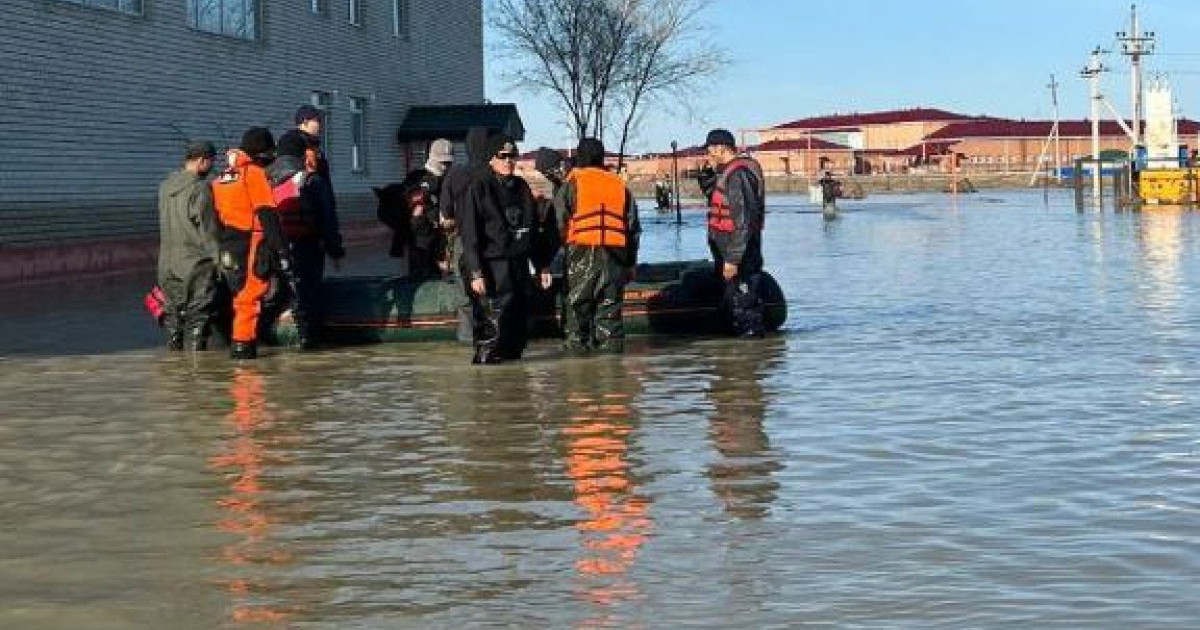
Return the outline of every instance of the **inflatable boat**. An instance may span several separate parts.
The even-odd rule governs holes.
[[[419,281],[400,277],[363,276],[327,278],[322,287],[325,318],[323,337],[328,342],[346,344],[415,341],[456,340],[459,336],[459,309],[466,304],[457,278]],[[627,334],[675,336],[721,334],[729,330],[729,321],[720,308],[723,285],[708,260],[643,264],[638,265],[636,279],[626,287],[623,313]],[[562,292],[555,286],[549,290],[536,292],[531,307],[530,332],[533,337],[561,337],[559,298]],[[776,330],[786,321],[787,309],[784,294],[776,281],[766,273],[759,291],[765,303],[765,322],[768,330]],[[286,344],[295,337],[295,326],[288,312],[276,324],[273,342]]]

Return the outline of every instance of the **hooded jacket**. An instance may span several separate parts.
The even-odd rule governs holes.
[[[448,220],[456,220],[459,206],[463,203],[463,198],[469,186],[474,172],[487,167],[487,163],[490,156],[486,155],[487,134],[483,128],[476,127],[469,130],[465,140],[468,161],[466,165],[454,164],[447,171],[442,180],[442,187],[439,199],[439,210],[442,218]]]
[[[160,249],[158,265],[158,278],[185,280],[190,277],[197,266],[207,263],[215,264],[218,254],[221,231],[213,205],[210,186],[206,179],[183,169],[174,172],[160,184],[158,195],[160,234]]]

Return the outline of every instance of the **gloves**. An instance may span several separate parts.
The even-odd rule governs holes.
[[[715,190],[718,178],[718,175],[710,165],[706,164],[697,172],[696,179],[698,184],[705,197],[711,201],[712,194]]]

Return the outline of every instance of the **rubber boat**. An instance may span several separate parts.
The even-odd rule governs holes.
[[[375,276],[327,278],[322,287],[325,316],[324,339],[332,343],[351,344],[390,342],[457,340],[459,304],[463,301],[457,279],[438,279],[419,281],[401,277]],[[709,260],[642,264],[638,266],[636,280],[626,287],[624,313],[627,334],[678,336],[720,334],[728,331],[729,323],[719,307],[723,288]],[[560,337],[558,297],[561,293],[556,286],[534,296],[531,308],[530,334],[534,337]],[[776,331],[786,321],[787,309],[784,294],[776,281],[765,273],[761,290],[765,305],[766,329]],[[286,312],[275,326],[274,342],[286,344],[295,337],[295,325]]]

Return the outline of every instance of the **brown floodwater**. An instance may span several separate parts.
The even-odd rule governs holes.
[[[536,342],[523,362],[492,367],[470,366],[468,349],[454,344],[401,344],[297,353],[273,350],[258,362],[234,364],[221,353],[168,354],[137,303],[147,279],[139,276],[4,292],[0,315],[0,624],[5,630],[500,628],[1058,628],[1191,630],[1200,618],[1200,376],[1200,215],[1175,211],[1076,214],[1069,198],[1029,193],[985,193],[951,202],[941,195],[881,197],[850,204],[834,222],[798,199],[773,200],[765,256],[791,301],[785,330],[764,340],[638,339],[623,356],[565,358],[552,341]],[[705,251],[699,216],[679,228],[647,216],[646,260],[699,258]],[[351,273],[389,265],[364,255]]]

